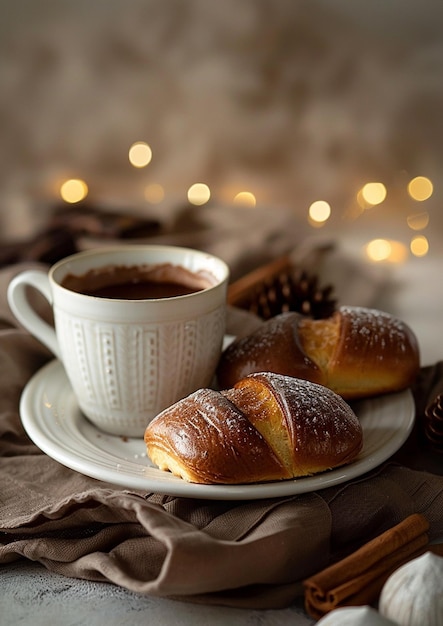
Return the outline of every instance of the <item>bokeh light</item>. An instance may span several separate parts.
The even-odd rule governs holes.
[[[149,145],[145,142],[139,141],[131,145],[128,156],[130,162],[134,167],[138,168],[142,168],[147,166],[151,162],[152,156],[152,151]]]
[[[384,201],[387,195],[387,191],[385,185],[380,182],[369,182],[362,187],[357,198],[361,197],[366,205],[372,206],[380,204]]]
[[[147,201],[152,204],[158,204],[164,199],[165,195],[165,191],[162,185],[155,183],[151,183],[146,186],[144,190],[144,196]]]
[[[409,194],[411,198],[417,201],[424,201],[428,199],[433,193],[433,185],[429,178],[422,176],[417,176],[410,181],[407,188]]]
[[[233,199],[233,203],[238,205],[252,207],[256,207],[256,198],[254,194],[250,192],[246,191],[238,192]]]
[[[331,214],[331,208],[328,202],[321,200],[319,200],[312,203],[309,208],[308,212],[309,218],[314,225],[321,225],[326,222],[329,218]]]
[[[425,211],[425,212],[418,213],[407,216],[407,223],[410,229],[416,231],[425,229],[429,223],[429,213]]]
[[[203,183],[195,183],[188,189],[187,196],[190,203],[199,206],[204,204],[208,202],[210,198],[211,194],[209,187]]]
[[[387,260],[391,252],[391,245],[388,240],[379,238],[371,241],[366,245],[366,253],[370,260],[374,261],[378,261]]]
[[[62,198],[65,202],[73,204],[81,201],[87,197],[88,193],[88,187],[84,180],[78,179],[68,179],[61,184],[60,190],[60,194]]]
[[[429,249],[429,243],[426,237],[422,235],[418,235],[411,240],[410,247],[411,253],[415,256],[420,257],[424,256],[428,253]]]
[[[405,261],[407,257],[407,248],[402,242],[380,238],[370,241],[366,246],[366,254],[371,261],[375,262],[388,261],[392,263],[400,263]]]

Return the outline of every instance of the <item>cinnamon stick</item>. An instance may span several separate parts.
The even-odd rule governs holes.
[[[318,619],[333,609],[343,606],[373,604],[377,599],[383,586],[390,574],[403,564],[425,552],[429,541],[428,534],[429,524],[423,515],[413,514],[398,524],[367,543],[350,555],[304,581],[305,609],[312,618]]]
[[[255,295],[257,288],[268,280],[273,278],[280,273],[286,271],[290,271],[291,265],[290,259],[288,255],[284,255],[253,270],[229,285],[228,292],[228,304],[235,306],[241,306],[244,300],[248,301],[251,296]]]

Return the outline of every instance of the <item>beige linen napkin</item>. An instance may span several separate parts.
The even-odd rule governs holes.
[[[219,502],[180,498],[127,490],[86,477],[61,465],[42,453],[27,437],[20,422],[18,406],[21,393],[30,376],[52,357],[24,331],[17,328],[5,302],[5,283],[18,268],[10,268],[0,275],[0,569],[19,557],[37,561],[51,570],[68,576],[113,583],[136,592],[199,602],[257,608],[286,607],[302,594],[302,581],[415,512],[423,514],[430,524],[430,540],[443,536],[443,477],[392,464],[338,487],[292,497],[246,502]],[[423,370],[417,394],[423,404],[423,393],[434,392],[439,383],[443,387],[442,371]],[[244,328],[249,320],[230,311],[230,323]]]

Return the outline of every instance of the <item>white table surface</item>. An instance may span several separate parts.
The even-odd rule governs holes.
[[[300,605],[281,610],[260,611],[198,605],[150,597],[141,597],[112,585],[75,580],[48,572],[42,566],[32,563],[20,562],[0,568],[0,625],[7,626],[21,624],[37,626],[50,623],[72,626],[86,623],[90,626],[114,626],[156,624],[163,626],[179,624],[183,626],[224,625],[229,622],[239,626],[307,626],[314,623],[303,611]],[[411,326],[417,335],[421,348],[423,365],[431,364],[443,358],[443,282],[441,278],[443,267],[443,257],[437,256],[411,260],[405,264],[388,268],[394,286],[382,293],[377,303],[378,307],[400,316]]]
[[[225,626],[229,623],[238,626],[289,626],[306,626],[315,623],[306,616],[301,606],[278,610],[260,611],[208,606],[151,597],[142,597],[112,585],[71,579],[47,571],[37,564],[28,564],[19,562],[0,569],[0,626],[15,626],[21,624],[36,626],[47,626],[51,624],[67,626],[87,625],[92,626],[143,626],[154,624],[161,626]]]

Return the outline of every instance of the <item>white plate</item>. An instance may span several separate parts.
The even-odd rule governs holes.
[[[128,439],[103,433],[90,423],[81,413],[61,363],[55,360],[45,366],[29,381],[22,394],[20,408],[22,423],[29,436],[42,451],[62,464],[85,475],[127,488],[184,497],[224,500],[243,500],[278,497],[314,491],[341,483],[361,475],[379,465],[397,451],[405,441],[413,427],[415,411],[412,394],[409,390],[363,401],[354,406],[363,428],[364,440],[363,449],[356,461],[349,465],[312,476],[298,479],[248,485],[205,485],[191,484],[153,466],[150,462],[142,439]]]

